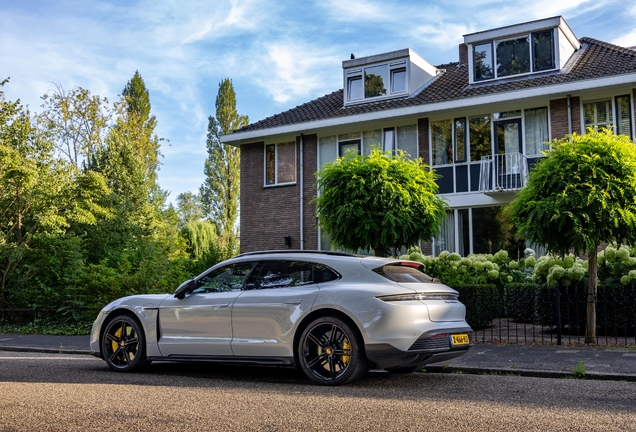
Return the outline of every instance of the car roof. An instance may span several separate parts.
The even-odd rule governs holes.
[[[364,255],[357,255],[345,252],[331,251],[303,250],[273,250],[269,251],[260,251],[243,253],[227,261],[244,261],[248,259],[261,260],[297,260],[315,262],[333,266],[344,265],[348,263],[356,263],[370,269],[392,263],[406,261],[395,258],[389,258]]]

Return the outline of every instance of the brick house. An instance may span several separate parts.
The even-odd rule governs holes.
[[[318,229],[314,206],[309,202],[316,194],[314,174],[326,163],[351,150],[367,154],[374,145],[387,150],[402,149],[414,157],[420,157],[438,173],[440,193],[448,202],[449,211],[438,236],[422,246],[425,253],[438,255],[442,250],[455,251],[464,256],[470,253],[484,253],[503,248],[522,250],[526,245],[515,243],[501,210],[525,184],[526,175],[547,147],[544,143],[573,132],[582,133],[589,127],[612,126],[616,132],[634,137],[634,116],[633,101],[636,94],[636,51],[589,38],[578,39],[561,16],[466,35],[459,47],[459,61],[436,66],[432,65],[410,49],[343,61],[343,89],[247,126],[222,138],[223,142],[241,147],[241,252],[265,249],[330,249],[329,239]]]

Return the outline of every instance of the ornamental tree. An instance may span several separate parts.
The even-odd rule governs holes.
[[[324,169],[316,174],[319,194],[314,200],[321,228],[330,235],[333,243],[339,247],[351,250],[373,249],[376,256],[386,256],[390,250],[414,245],[421,240],[429,240],[437,233],[442,219],[445,215],[445,204],[436,194],[439,189],[435,181],[437,176],[420,160],[409,160],[401,150],[395,156],[376,149],[368,156],[358,155],[351,153],[325,165]]]
[[[510,205],[511,220],[519,229],[519,234],[528,240],[546,247],[548,251],[564,256],[570,252],[588,254],[588,276],[589,274],[586,343],[594,343],[596,336],[596,295],[598,262],[597,251],[600,244],[612,242],[634,244],[636,240],[636,146],[627,136],[613,134],[611,130],[595,131],[590,128],[585,136],[574,134],[551,143],[553,149],[538,163],[530,174],[527,185]]]

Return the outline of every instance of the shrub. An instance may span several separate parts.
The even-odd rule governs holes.
[[[521,283],[528,277],[520,269],[519,263],[510,259],[507,251],[502,250],[493,255],[487,254],[472,254],[465,258],[456,253],[451,253],[444,251],[437,257],[423,256],[419,248],[410,248],[406,255],[402,255],[401,258],[420,262],[425,265],[425,271],[429,276],[437,278],[444,283],[453,287],[464,285],[487,284],[494,284],[500,287],[510,283]]]
[[[491,324],[492,320],[501,316],[502,308],[503,303],[495,300],[500,299],[500,293],[498,287],[493,284],[484,284],[480,285],[463,285],[453,286],[459,293],[460,300],[466,307],[466,322],[475,330],[483,329]]]

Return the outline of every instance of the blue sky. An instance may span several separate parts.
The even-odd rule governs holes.
[[[254,122],[342,88],[341,62],[354,53],[358,58],[409,47],[434,65],[458,61],[458,46],[464,34],[562,14],[577,37],[587,36],[624,46],[636,46],[636,4],[619,0],[537,0],[525,2],[475,0],[459,1],[323,0],[319,1],[251,0],[165,1],[161,0],[119,1],[63,0],[0,0],[0,79],[11,77],[10,83],[4,87],[6,99],[19,100],[33,111],[41,112],[41,96],[58,83],[67,89],[79,86],[114,102],[136,70],[140,72],[149,90],[153,113],[157,118],[159,136],[170,140],[161,149],[164,156],[159,176],[160,187],[171,192],[169,200],[174,201],[179,192],[197,192],[203,180],[207,118],[214,113],[218,84],[225,77],[231,78],[235,88],[239,113],[247,115]]]

